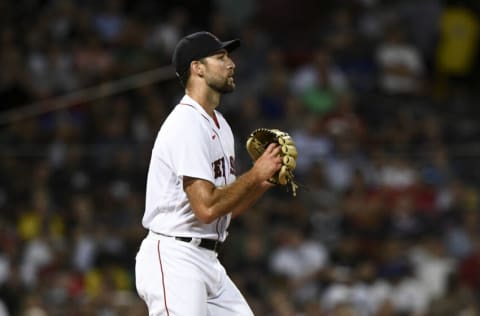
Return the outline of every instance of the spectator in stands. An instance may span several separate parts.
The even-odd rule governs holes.
[[[379,69],[379,76],[378,81],[380,90],[388,95],[407,96],[417,95],[421,92],[422,86],[422,76],[425,70],[425,66],[420,53],[417,48],[409,43],[405,30],[398,25],[393,24],[387,28],[383,41],[379,43],[376,52],[376,56]]]

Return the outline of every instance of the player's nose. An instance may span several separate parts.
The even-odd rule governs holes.
[[[228,58],[227,68],[232,69],[232,70],[235,69],[236,66],[233,60],[229,57]]]

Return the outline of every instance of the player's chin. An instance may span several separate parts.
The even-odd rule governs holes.
[[[221,81],[211,82],[209,84],[210,88],[211,88],[219,93],[224,94],[233,92],[235,88],[235,83],[232,77],[230,77],[226,79]]]
[[[225,94],[226,93],[230,93],[234,91],[236,86],[233,80],[231,81],[227,81],[220,90],[220,92]]]

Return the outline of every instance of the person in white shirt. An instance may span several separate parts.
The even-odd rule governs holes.
[[[217,248],[227,237],[227,231],[231,218],[241,214],[258,200],[273,185],[268,181],[281,167],[278,145],[271,144],[251,168],[241,176],[236,176],[233,132],[225,119],[216,109],[223,94],[232,92],[235,88],[234,75],[235,65],[229,54],[240,45],[239,39],[223,42],[209,32],[199,32],[188,35],[179,41],[173,54],[173,62],[177,75],[185,89],[185,95],[169,115],[161,127],[154,144],[147,179],[145,212],[141,224],[150,231],[143,241],[136,257],[136,285],[138,294],[145,302],[151,315],[184,315],[188,316],[225,315],[254,315],[243,296],[231,280],[217,257]]]

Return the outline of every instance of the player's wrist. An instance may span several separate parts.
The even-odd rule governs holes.
[[[254,165],[247,174],[248,174],[249,181],[248,181],[251,186],[256,186],[261,185],[264,181],[268,180],[262,175],[261,169]]]
[[[258,186],[258,189],[263,192],[265,192],[269,189],[277,185],[267,180],[263,180]]]

